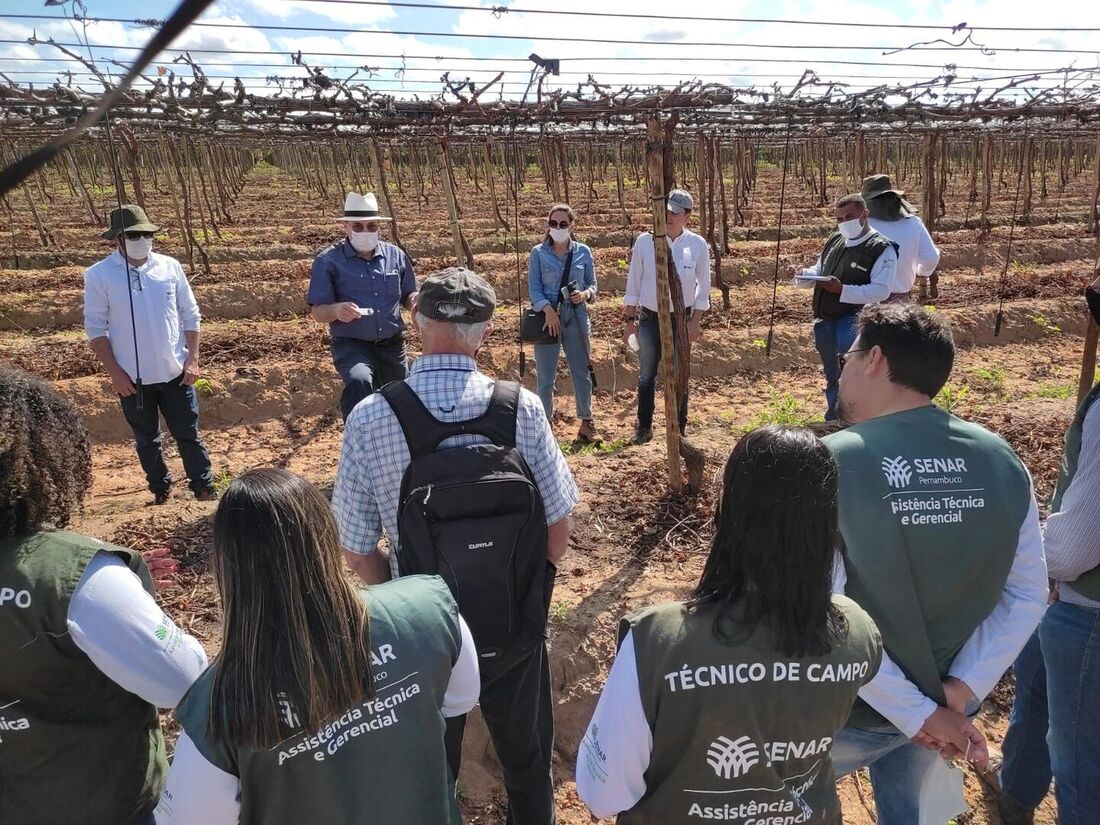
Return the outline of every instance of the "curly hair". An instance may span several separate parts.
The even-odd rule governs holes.
[[[75,406],[46,382],[27,373],[12,368],[0,367],[0,538],[24,535],[46,526],[60,528],[67,525],[74,510],[80,505],[92,481],[91,452],[87,431]]]

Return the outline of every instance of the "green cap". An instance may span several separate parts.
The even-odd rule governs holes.
[[[100,236],[105,239],[114,241],[120,233],[127,231],[156,232],[161,228],[151,223],[142,207],[132,204],[125,204],[109,212],[110,228]]]
[[[436,321],[465,324],[483,323],[491,319],[496,305],[495,292],[488,282],[468,269],[457,267],[451,267],[429,275],[420,286],[417,310],[426,317]]]

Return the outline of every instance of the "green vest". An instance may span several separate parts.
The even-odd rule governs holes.
[[[846,722],[859,688],[875,675],[881,658],[881,641],[871,620],[852,600],[837,595],[833,600],[848,620],[848,634],[829,655],[789,659],[777,651],[768,628],[761,623],[746,640],[728,644],[713,634],[714,606],[690,612],[679,602],[650,608],[624,621],[620,631],[632,630],[642,705],[653,736],[650,764],[645,774],[646,793],[634,808],[621,814],[618,821],[630,825],[716,820],[740,823],[841,823],[830,752],[833,738]]]
[[[863,243],[848,248],[840,232],[834,232],[827,241],[821,256],[820,275],[835,277],[844,285],[862,286],[871,283],[871,271],[880,256],[891,246],[897,247],[889,239],[877,232],[873,232]],[[819,283],[814,286],[812,305],[814,318],[838,318],[857,312],[865,305],[841,302],[839,294],[826,292]]]
[[[141,579],[147,591],[153,593],[152,580],[139,554],[72,533],[51,531],[0,541],[0,653],[4,660],[0,672],[0,820],[6,825],[58,825],[65,822],[86,825],[117,825],[136,822],[152,810],[162,789],[167,765],[156,709],[105,676],[69,637],[67,621],[70,598],[95,553],[107,550],[122,559]]]
[[[1072,481],[1077,469],[1082,445],[1084,420],[1091,406],[1100,396],[1100,383],[1097,383],[1085,398],[1077,412],[1065,437],[1065,448],[1062,459],[1057,483],[1051,504],[1051,514],[1060,512],[1063,495]],[[1068,583],[1074,590],[1089,599],[1100,602],[1100,566],[1082,574],[1075,580]]]
[[[846,551],[847,593],[868,612],[880,629],[887,653],[928,698],[945,705],[942,682],[959,650],[996,607],[1016,555],[1021,527],[1030,508],[1030,483],[1027,471],[1007,443],[994,434],[931,405],[865,421],[823,439],[839,461],[839,524]],[[889,723],[861,701],[852,714],[853,727],[878,727]]]
[[[443,699],[461,644],[456,603],[441,578],[431,576],[409,576],[363,590],[370,619],[375,696],[329,721],[318,731],[292,733],[276,747],[258,752],[210,740],[207,730],[213,674],[217,661],[199,678],[177,708],[177,718],[204,757],[216,767],[241,779],[241,825],[337,825],[377,823],[462,823],[444,750]]]

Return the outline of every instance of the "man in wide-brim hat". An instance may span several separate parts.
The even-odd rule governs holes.
[[[927,278],[932,275],[940,259],[940,253],[913,205],[904,198],[905,192],[894,187],[888,174],[875,174],[864,179],[861,192],[870,212],[870,227],[898,245],[898,265],[896,269],[890,295],[886,302],[907,300],[917,277]]]
[[[151,222],[141,206],[124,204],[110,213],[110,227],[100,237],[113,242],[116,250],[85,272],[84,325],[91,347],[107,373],[135,438],[138,455],[156,504],[167,503],[172,480],[161,449],[160,418],[162,414],[176,442],[193,492],[200,501],[215,499],[210,459],[199,433],[199,406],[194,384],[199,375],[200,312],[193,292],[177,259],[152,252],[154,235],[161,229]]]
[[[343,225],[345,237],[323,250],[314,260],[307,297],[314,320],[329,324],[333,361],[345,385],[340,404],[344,421],[359,402],[386,383],[407,377],[407,363],[401,307],[410,308],[418,290],[412,264],[402,248],[380,239],[381,226],[393,219],[381,214],[375,194],[349,192],[346,197],[343,214],[335,220]]]

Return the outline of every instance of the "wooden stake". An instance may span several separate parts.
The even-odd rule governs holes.
[[[443,166],[441,175],[444,184],[449,220],[458,266],[473,267],[472,256],[468,256],[468,247],[463,236],[459,222],[457,202],[451,176],[451,163],[447,140],[440,136],[439,141],[442,152]]]
[[[391,219],[390,226],[392,233],[392,242],[407,252],[400,238],[397,215],[389,191],[388,181],[385,170],[384,157],[376,139],[371,138],[370,142],[378,171],[379,185],[388,214]]]
[[[623,141],[616,141],[614,159],[615,165],[618,201],[621,214],[621,224],[623,228],[629,228],[631,224],[630,217],[625,205],[624,196],[623,163]]]
[[[677,387],[672,322],[670,314],[669,253],[666,230],[666,194],[664,184],[664,133],[659,115],[654,115],[647,120],[647,160],[653,231],[658,318],[662,352],[661,369],[664,394],[668,480],[671,491],[680,492],[683,485],[680,463]]]
[[[494,167],[492,159],[491,142],[487,138],[482,145],[482,151],[484,160],[486,181],[496,220],[506,230],[510,228],[507,222],[502,215],[496,193]]]

